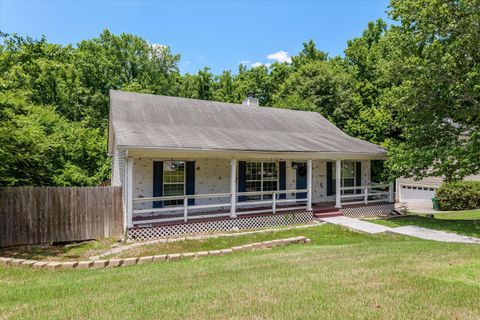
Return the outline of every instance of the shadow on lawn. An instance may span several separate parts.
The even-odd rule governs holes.
[[[0,249],[0,256],[5,257],[10,257],[19,259],[38,260],[43,260],[47,261],[52,260],[58,261],[59,260],[79,260],[86,259],[91,256],[110,248],[112,244],[117,241],[113,239],[107,238],[102,240],[81,242],[77,243],[67,244],[36,246],[24,246],[4,248]]]

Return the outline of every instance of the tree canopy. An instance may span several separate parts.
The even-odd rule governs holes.
[[[381,19],[370,23],[360,36],[347,42],[344,56],[330,57],[310,40],[305,42],[302,50],[287,62],[251,68],[241,64],[235,72],[227,70],[215,76],[207,66],[194,74],[180,74],[178,65],[181,55],[172,53],[168,47],[152,44],[140,37],[130,34],[115,35],[106,30],[97,37],[66,46],[50,43],[45,38],[37,39],[1,33],[0,52],[0,186],[21,185],[95,185],[109,177],[110,162],[106,154],[106,144],[108,112],[108,90],[113,89],[239,103],[250,93],[259,98],[260,105],[318,112],[351,135],[384,146],[390,153],[385,166],[390,179],[400,176],[424,177],[430,175],[444,176],[449,180],[456,180],[480,171],[480,4],[477,0],[390,0],[389,15],[394,22],[391,26]]]

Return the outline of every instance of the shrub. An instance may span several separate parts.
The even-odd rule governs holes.
[[[438,201],[441,210],[463,210],[476,209],[480,208],[480,181],[461,181],[457,182],[444,183],[436,190],[436,198]]]

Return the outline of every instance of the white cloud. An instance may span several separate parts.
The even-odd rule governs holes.
[[[280,51],[267,55],[267,59],[269,60],[273,60],[282,63],[284,62],[291,63],[291,58],[286,51],[280,50]]]
[[[250,60],[243,60],[239,61],[239,64],[247,65],[250,64]]]
[[[267,63],[255,62],[256,63],[252,63],[250,66],[253,68],[259,67],[261,66],[270,67],[271,63]]]

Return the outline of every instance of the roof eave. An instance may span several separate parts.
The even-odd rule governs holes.
[[[148,153],[152,155],[159,154],[166,154],[170,157],[171,156],[191,155],[192,156],[213,156],[218,157],[223,155],[225,158],[240,157],[238,158],[253,157],[269,157],[291,159],[313,159],[336,160],[387,160],[387,152],[384,150],[380,152],[337,152],[315,151],[290,151],[252,150],[240,150],[218,149],[194,148],[174,148],[154,147],[138,146],[118,145],[117,148],[125,150],[130,150],[134,154]]]

